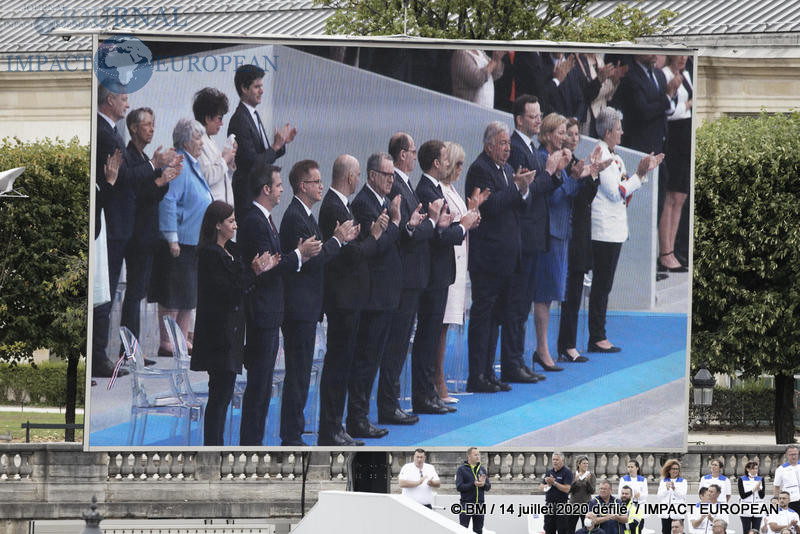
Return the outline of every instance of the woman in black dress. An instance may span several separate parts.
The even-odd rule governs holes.
[[[278,260],[266,252],[252,259],[249,270],[240,257],[235,243],[230,241],[237,229],[232,206],[222,201],[214,201],[209,205],[202,220],[198,245],[198,282],[197,311],[195,329],[195,342],[190,368],[196,371],[207,371],[209,376],[209,395],[205,411],[204,434],[204,445],[224,445],[224,431],[227,412],[233,393],[236,375],[240,373],[242,365],[245,322],[243,297],[252,287],[256,276],[274,267]]]

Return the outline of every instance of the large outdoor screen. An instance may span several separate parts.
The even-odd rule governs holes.
[[[90,325],[85,446],[92,449],[233,447],[320,447],[434,448],[674,450],[686,448],[691,288],[689,223],[692,199],[694,51],[677,48],[664,50],[542,43],[362,40],[296,40],[170,39],[113,35],[97,39],[93,95],[92,242],[90,260]],[[331,212],[321,213],[326,202],[361,224],[359,233],[331,241]],[[226,210],[206,213],[212,200],[234,201],[235,224]],[[298,238],[311,238],[319,228],[322,246],[296,250]],[[401,196],[397,222],[390,198],[399,185]],[[402,205],[419,198],[425,218]],[[236,88],[237,69],[255,73]],[[334,176],[340,195],[330,192]]]

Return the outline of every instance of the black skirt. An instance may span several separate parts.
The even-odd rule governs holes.
[[[665,161],[668,172],[667,191],[678,192],[688,194],[690,186],[691,133],[691,118],[668,121],[668,134],[665,157]]]
[[[195,309],[197,302],[197,261],[196,246],[180,244],[180,255],[176,258],[172,257],[169,250],[169,244],[165,241],[161,241],[157,247],[153,265],[148,294],[148,301],[155,302],[168,309],[185,310]]]

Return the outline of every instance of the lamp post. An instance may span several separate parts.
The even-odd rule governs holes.
[[[712,405],[713,397],[713,389],[716,383],[716,380],[707,368],[707,363],[703,363],[698,371],[691,379],[694,391],[694,404],[700,407],[700,418],[698,422],[701,424],[706,424],[706,410]]]
[[[89,511],[85,512],[83,516],[86,525],[81,534],[103,534],[102,530],[98,527],[103,518],[103,515],[97,511],[97,500],[96,496],[93,496]]]

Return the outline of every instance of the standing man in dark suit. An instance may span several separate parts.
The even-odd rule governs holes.
[[[316,337],[316,328],[322,314],[324,267],[330,260],[338,255],[343,247],[358,235],[358,229],[351,220],[335,226],[333,236],[326,240],[319,255],[303,263],[300,271],[287,273],[284,277],[285,293],[285,314],[282,326],[286,371],[282,399],[280,432],[283,446],[306,446],[301,437],[304,430],[304,417],[303,410],[307,401]],[[294,196],[281,221],[280,233],[281,251],[289,254],[301,240],[313,237],[322,242],[322,233],[311,210],[314,204],[321,200],[323,187],[318,165],[314,160],[301,160],[292,167],[289,177]]]
[[[399,132],[392,136],[389,143],[389,153],[393,159],[394,177],[389,199],[401,197],[400,205],[401,217],[398,245],[402,266],[402,289],[399,306],[391,320],[391,327],[385,353],[382,359],[377,401],[379,422],[383,424],[415,424],[419,418],[402,410],[399,405],[400,387],[399,379],[407,357],[414,320],[418,310],[420,293],[428,284],[430,263],[429,254],[429,242],[433,237],[441,203],[428,209],[429,221],[422,213],[423,208],[416,196],[409,175],[414,169],[417,153],[413,139],[407,133]],[[414,405],[421,413],[445,413],[449,410],[435,406]]]
[[[247,384],[243,397],[239,446],[263,445],[264,429],[271,395],[273,372],[279,344],[278,329],[283,320],[284,310],[283,275],[299,271],[304,262],[319,254],[323,244],[314,236],[299,241],[295,249],[280,255],[280,260],[276,267],[257,276],[255,289],[249,293],[246,305],[247,339],[244,356],[244,365],[248,372]],[[257,162],[251,170],[249,180],[253,187],[253,207],[246,213],[238,230],[238,241],[244,258],[253,258],[267,252],[271,254],[280,254],[280,236],[270,214],[279,202],[283,189],[279,167]]]
[[[98,110],[96,140],[96,176],[98,189],[96,217],[101,207],[104,211],[105,221],[96,220],[96,228],[105,223],[107,248],[109,287],[112,301],[93,307],[92,356],[92,377],[110,377],[114,366],[106,354],[111,308],[119,278],[126,245],[132,233],[134,207],[131,188],[127,175],[127,167],[124,160],[125,144],[118,132],[116,123],[125,117],[128,107],[128,95],[124,93],[114,93],[100,83],[98,89]],[[116,178],[112,181],[107,179],[105,169],[110,162],[116,170]],[[122,376],[128,372],[121,372]]]
[[[545,379],[544,375],[536,374],[525,364],[523,355],[525,336],[525,326],[534,298],[536,263],[538,254],[547,250],[550,231],[549,210],[547,196],[561,185],[561,171],[568,163],[561,152],[550,155],[545,166],[541,164],[535,153],[533,138],[538,135],[542,120],[539,100],[533,95],[523,95],[516,99],[512,107],[515,129],[511,137],[511,150],[508,162],[513,169],[534,170],[536,179],[529,186],[530,195],[520,214],[521,258],[518,271],[513,276],[506,309],[508,319],[503,328],[501,346],[502,375],[501,380],[508,382],[533,383]]]
[[[370,156],[367,163],[367,183],[356,196],[351,206],[354,218],[361,228],[362,237],[366,237],[373,223],[387,212],[391,222],[377,241],[377,253],[368,260],[370,282],[368,299],[362,311],[358,328],[357,343],[348,386],[348,400],[347,433],[353,437],[379,438],[387,435],[389,430],[375,427],[368,419],[370,394],[385,351],[392,318],[399,305],[402,289],[402,265],[397,245],[400,232],[400,203],[402,199],[399,194],[390,203],[386,197],[390,193],[394,179],[392,157],[385,153],[377,153]]]
[[[238,146],[235,158],[236,169],[232,178],[232,185],[234,196],[234,203],[237,208],[237,220],[245,216],[253,198],[252,193],[253,188],[246,182],[251,170],[258,160],[266,164],[271,164],[285,154],[285,145],[293,140],[298,131],[288,123],[279,129],[275,129],[272,144],[268,138],[268,134],[256,109],[262,100],[264,70],[254,64],[245,64],[237,68],[234,81],[237,92],[241,100],[230,120],[227,133],[235,135]]]
[[[343,248],[340,254],[326,265],[323,306],[328,321],[327,336],[327,345],[320,386],[320,412],[318,446],[347,446],[364,445],[363,441],[353,439],[345,430],[342,425],[348,383],[356,344],[360,313],[367,300],[369,284],[369,269],[366,260],[377,253],[377,243],[389,221],[387,214],[382,214],[372,224],[368,235],[363,234]],[[319,213],[319,223],[324,241],[330,239],[338,226],[353,219],[348,197],[354,193],[358,185],[360,170],[359,162],[355,157],[345,154],[338,157],[333,165],[331,186],[323,199]]]
[[[154,134],[154,114],[151,108],[142,107],[131,111],[125,119],[131,138],[126,149],[125,160],[128,173],[139,186],[135,191],[135,210],[132,234],[125,251],[126,277],[126,290],[121,309],[120,326],[126,326],[138,338],[140,334],[140,302],[146,295],[151,273],[155,249],[160,237],[158,229],[158,204],[167,192],[171,181],[181,173],[183,156],[177,155],[173,147],[162,152],[161,147],[157,148],[151,160],[144,152],[144,148],[151,142]]]
[[[479,218],[478,211],[469,211],[456,223],[451,223],[452,216],[444,204],[444,196],[440,183],[449,165],[445,151],[445,144],[438,140],[431,140],[421,145],[418,155],[420,166],[423,172],[416,189],[417,198],[425,205],[443,204],[435,236],[430,242],[430,274],[427,287],[421,292],[416,331],[412,351],[412,402],[415,412],[422,412],[432,406],[439,408],[445,405],[435,390],[436,353],[441,333],[449,286],[455,281],[456,271],[454,246],[462,243],[468,231],[477,225]]]
[[[529,195],[529,187],[534,178],[534,170],[519,169],[516,173],[507,162],[510,154],[510,138],[508,128],[503,122],[491,122],[484,131],[484,150],[471,165],[468,171],[464,191],[489,190],[491,195],[480,205],[481,225],[471,233],[468,266],[472,287],[472,301],[468,331],[469,363],[468,391],[493,393],[502,390],[507,391],[511,389],[507,383],[499,381],[494,372],[494,357],[500,324],[505,325],[504,310],[512,275],[519,267],[521,251],[519,216]]]

